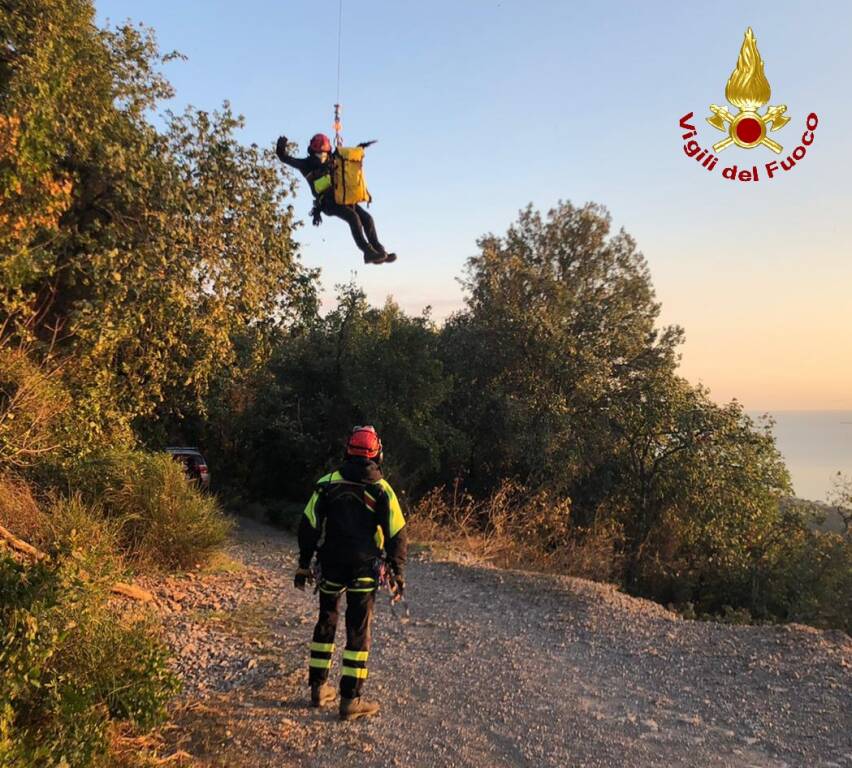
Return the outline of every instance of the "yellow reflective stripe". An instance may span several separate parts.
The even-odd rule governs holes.
[[[332,186],[332,178],[330,175],[326,175],[319,178],[313,184],[315,193],[320,194],[328,189]]]
[[[317,528],[317,523],[315,511],[315,507],[319,497],[319,493],[314,491],[307,504],[304,511],[304,514],[313,528]],[[335,472],[322,476],[317,482],[317,484],[332,482],[336,479],[339,479],[341,476],[339,472]]]
[[[323,584],[330,586],[342,587],[344,585],[339,583],[328,580],[323,580]]]
[[[332,659],[325,659],[311,658],[309,661],[309,667],[323,669],[330,669],[332,664]]]
[[[379,483],[388,495],[390,512],[388,524],[390,536],[394,537],[406,524],[402,510],[396,495],[389,483],[383,478]]]
[[[361,582],[374,583],[375,581],[376,580],[372,577],[360,577],[356,579],[357,582]]]
[[[317,528],[317,523],[315,509],[319,496],[318,492],[315,491],[310,498],[304,510],[304,514],[313,528]]]
[[[364,588],[349,588],[347,591],[350,593],[366,593],[370,592],[375,591],[376,587],[374,586]]]
[[[339,589],[333,589],[331,590],[320,587],[319,590],[321,593],[335,595],[340,594],[343,590],[343,588]]]
[[[343,660],[360,661],[366,661],[369,655],[369,651],[344,650],[343,655]]]
[[[360,679],[365,679],[368,674],[368,670],[365,668],[355,668],[343,666],[342,669],[342,676],[349,676],[354,677]]]
[[[327,652],[334,652],[334,644],[330,643],[310,642],[310,651]]]

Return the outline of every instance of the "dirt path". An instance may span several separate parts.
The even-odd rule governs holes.
[[[426,553],[413,557],[408,580],[413,619],[404,625],[391,616],[385,595],[380,596],[366,693],[382,701],[384,711],[377,720],[339,723],[335,709],[318,711],[305,707],[307,646],[315,617],[315,597],[292,589],[295,543],[291,536],[254,523],[243,523],[229,554],[242,566],[225,572],[168,581],[155,586],[187,688],[176,716],[175,744],[202,758],[202,765],[248,768],[274,766],[466,766],[477,768],[528,766],[663,766],[852,767],[852,644],[845,635],[795,627],[748,627],[684,621],[655,604],[627,597],[608,586],[567,578],[553,578],[434,560]],[[339,671],[340,635],[333,676]]]

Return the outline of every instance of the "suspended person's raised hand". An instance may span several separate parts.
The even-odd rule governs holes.
[[[277,140],[276,147],[275,151],[278,158],[282,160],[288,156],[287,146],[288,144],[288,138],[285,136],[280,136]]]

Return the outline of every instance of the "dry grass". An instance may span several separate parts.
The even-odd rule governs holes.
[[[174,707],[170,715],[171,727],[163,733],[164,741],[174,754],[195,756],[185,762],[174,765],[192,768],[238,768],[246,763],[245,744],[251,742],[251,735],[242,722],[245,712],[238,702],[224,694],[218,694],[203,702],[198,701],[184,702]],[[235,744],[235,737],[240,739],[243,744]]]
[[[570,499],[553,497],[546,491],[532,492],[514,481],[504,481],[489,498],[477,499],[461,490],[457,483],[450,489],[443,487],[433,489],[418,502],[410,517],[410,537],[415,541],[446,547],[501,567],[541,571],[581,577],[599,581],[616,581],[621,566],[619,551],[621,533],[614,525],[580,529],[570,524]]]
[[[266,643],[274,639],[275,635],[272,629],[272,623],[275,617],[275,607],[272,599],[250,603],[244,603],[229,611],[217,611],[205,610],[190,612],[187,617],[195,621],[213,626],[223,632],[248,640],[255,640],[261,643]]]
[[[239,573],[246,571],[245,564],[233,558],[225,551],[219,550],[212,553],[199,572],[204,575],[219,575]]]
[[[143,735],[136,734],[127,724],[117,724],[112,730],[110,735],[108,765],[112,768],[157,768],[161,767],[180,768],[196,768],[201,765],[193,756],[184,750],[173,746],[172,732],[177,730],[177,726],[170,724]]]
[[[44,545],[43,540],[47,519],[41,510],[28,485],[23,481],[12,475],[0,475],[0,523],[19,538],[35,545]]]

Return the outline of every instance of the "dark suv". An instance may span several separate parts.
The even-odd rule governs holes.
[[[191,480],[197,481],[200,487],[206,490],[210,488],[210,476],[207,463],[198,449],[193,447],[167,447],[164,450],[172,455],[174,459],[180,461],[184,466],[187,477]]]

